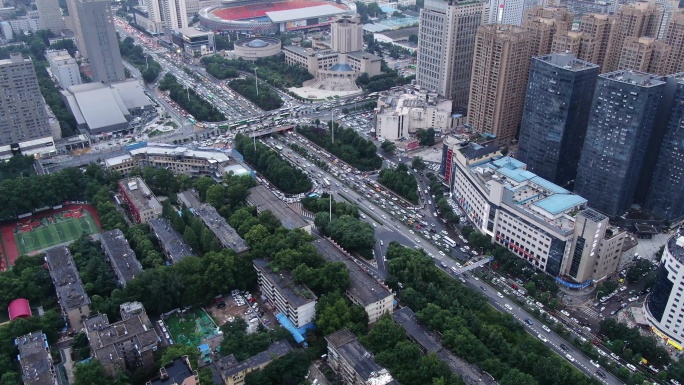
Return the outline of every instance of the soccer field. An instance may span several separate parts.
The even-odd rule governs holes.
[[[76,239],[84,232],[87,234],[93,234],[98,233],[98,229],[92,216],[88,214],[78,218],[69,218],[62,221],[39,227],[27,232],[21,231],[15,234],[16,246],[21,256],[35,251],[49,248],[63,243],[72,241]]]

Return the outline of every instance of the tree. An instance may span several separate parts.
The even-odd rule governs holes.
[[[100,361],[96,360],[77,364],[74,369],[74,385],[128,385],[129,383],[127,378],[121,373],[113,379],[109,378],[105,373]]]
[[[386,140],[381,144],[381,148],[386,154],[390,155],[394,155],[396,151],[396,145],[392,142],[388,140]]]
[[[199,364],[199,352],[197,348],[191,346],[180,344],[175,344],[164,349],[159,362],[160,366],[163,366],[168,364],[178,357],[187,356],[191,365],[196,368]]]
[[[416,44],[418,43],[418,36],[415,34],[411,34],[408,39],[409,41],[410,42]]]
[[[422,158],[423,157],[414,157],[412,161],[412,168],[418,171],[422,171],[426,169],[426,165]]]
[[[378,182],[414,204],[418,202],[418,185],[415,176],[408,171],[408,167],[404,163],[400,163],[396,166],[398,167],[381,170],[378,176]]]
[[[351,305],[338,292],[326,294],[320,297],[316,307],[317,318],[316,323],[318,328],[323,335],[329,335],[342,328],[346,328],[354,333],[359,334],[365,331],[367,323],[367,315],[364,310],[357,305]],[[366,314],[365,318],[362,314]],[[352,308],[357,307],[357,309]]]
[[[431,146],[435,144],[435,131],[433,128],[429,128],[426,130],[420,129],[418,130],[418,134],[419,144],[422,146]]]

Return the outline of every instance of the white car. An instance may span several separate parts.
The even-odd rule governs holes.
[[[593,360],[590,360],[590,362],[594,367],[598,368],[600,367],[599,363]]]
[[[575,362],[574,356],[573,358],[570,354],[566,354],[565,358],[566,356],[566,360],[567,359],[571,362]]]
[[[415,242],[419,243],[422,241],[418,238],[415,238]]]
[[[441,256],[445,256],[445,253],[444,252],[440,250],[439,253]]]
[[[542,329],[547,332],[551,332],[550,328],[548,326],[544,325],[543,324]]]
[[[542,342],[547,343],[548,341],[548,339],[544,336],[542,334],[538,334],[538,337]]]
[[[497,296],[500,298],[504,298],[503,294],[499,292],[497,292]]]
[[[507,310],[511,311],[513,310],[511,305],[509,304],[505,304],[504,306]]]
[[[570,313],[565,310],[561,310],[560,312],[567,317],[570,317]]]

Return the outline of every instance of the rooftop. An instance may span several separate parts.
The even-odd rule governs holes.
[[[603,78],[617,82],[642,87],[651,87],[660,86],[665,83],[662,76],[655,75],[637,71],[625,70],[620,70],[612,72],[606,73],[599,75],[599,78]]]
[[[171,263],[176,263],[187,256],[196,256],[190,247],[184,242],[182,237],[178,232],[174,230],[169,221],[163,218],[155,218],[148,221],[148,224],[160,243]]]
[[[290,21],[295,21],[307,19],[318,18],[337,15],[347,13],[346,10],[331,4],[324,5],[320,5],[311,7],[278,11],[266,12],[267,17],[274,23],[280,23]]]
[[[393,313],[392,318],[395,322],[402,326],[409,336],[414,340],[428,353],[436,352],[442,349],[441,344],[436,339],[417,323],[416,315],[410,308],[405,307]]]
[[[388,371],[376,363],[371,353],[360,344],[356,336],[351,333],[348,329],[344,328],[325,337],[327,341],[354,370],[359,376],[369,384],[380,385],[395,383]]]
[[[211,163],[224,163],[230,161],[231,159],[226,152],[217,149],[213,150],[209,149],[192,149],[187,147],[161,144],[157,143],[152,143],[140,148],[129,151],[132,156],[144,155],[153,156],[168,156],[188,158],[201,159]]]
[[[177,193],[177,198],[180,203],[188,209],[200,207],[201,203],[197,191],[192,189]]]
[[[142,272],[142,267],[129,243],[120,229],[115,229],[102,233],[100,236],[101,243],[105,253],[109,259],[112,266],[122,286],[124,286]]]
[[[63,64],[76,64],[76,60],[65,50],[55,50],[51,51],[47,51],[45,55],[48,60],[54,62],[58,65]]]
[[[122,188],[122,190],[132,203],[138,210],[154,209],[161,210],[161,204],[150,189],[140,177],[134,177],[132,178],[126,178],[119,181],[119,184]]]
[[[274,272],[269,266],[267,261],[261,258],[253,259],[253,265],[278,291],[282,296],[286,298],[288,302],[292,307],[297,308],[312,302],[316,301],[317,298],[313,292],[305,286],[296,284],[293,282],[290,273],[286,271]]]
[[[19,354],[18,358],[20,363],[22,374],[22,380],[25,385],[55,385],[56,379],[46,338],[42,331],[37,331],[32,333],[16,338],[15,343],[19,350]]]
[[[355,58],[361,60],[365,60],[378,61],[382,60],[382,58],[374,54],[364,51],[352,51],[354,52],[349,52],[345,54],[349,57]]]
[[[199,207],[193,208],[194,213],[200,217],[205,225],[213,232],[223,247],[229,248],[238,253],[240,253],[248,250],[249,248],[243,239],[239,235],[216,210],[214,207],[209,204],[203,204]]]
[[[258,185],[249,190],[249,195],[247,199],[250,204],[256,206],[259,211],[270,211],[279,219],[284,227],[291,230],[308,226],[310,224],[305,220],[284,202],[276,197],[268,188],[262,185]]]
[[[460,148],[461,153],[469,160],[475,160],[497,152],[499,151],[499,147],[492,144],[485,146],[475,143],[470,142],[467,146]]]
[[[192,37],[197,37],[202,36],[213,35],[213,32],[201,31],[193,27],[188,27],[184,28],[180,28],[176,30],[183,35],[191,38]]]
[[[418,31],[419,27],[412,27],[410,28],[406,28],[395,30],[379,32],[379,34],[386,36],[394,40],[398,40],[406,38],[413,34],[418,35]]]
[[[281,340],[270,345],[268,349],[241,362],[237,362],[232,354],[216,361],[215,366],[223,378],[227,378],[239,373],[245,372],[250,369],[256,368],[275,359],[283,356],[292,351],[294,351],[286,340]]]
[[[126,319],[110,324],[105,314],[99,314],[84,321],[84,325],[86,330],[91,348],[97,358],[104,363],[108,361],[116,360],[118,356],[122,356],[126,355],[123,349],[135,349],[138,353],[152,349],[153,350],[157,348],[159,344],[159,338],[146,313],[142,312]],[[134,344],[127,344],[126,341],[132,341]]]
[[[365,307],[370,304],[384,299],[393,294],[380,281],[375,279],[365,269],[362,265],[359,265],[338,248],[328,239],[322,238],[313,242],[314,246],[325,259],[331,262],[341,262],[345,264],[350,276],[350,286],[347,291],[349,295],[354,298]]]
[[[45,251],[45,258],[49,268],[50,274],[54,283],[59,303],[64,311],[66,311],[88,305],[91,303],[89,298],[85,291],[71,254],[66,246],[58,246]]]
[[[177,357],[170,363],[161,368],[159,377],[149,380],[146,385],[170,385],[183,384],[185,379],[197,376],[197,372],[192,369],[187,356]]]
[[[572,71],[581,71],[590,69],[594,69],[598,70],[599,66],[595,64],[585,61],[578,59],[574,54],[570,53],[550,53],[552,54],[536,57],[533,59],[548,63],[562,69]]]
[[[669,239],[667,245],[667,250],[675,259],[681,263],[684,263],[684,230],[680,229],[677,234],[676,234]]]

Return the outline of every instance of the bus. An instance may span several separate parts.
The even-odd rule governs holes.
[[[290,115],[290,113],[282,113],[279,115],[280,119],[289,117]]]
[[[239,121],[235,124],[239,125],[243,125],[248,123],[248,119],[244,119]]]
[[[324,178],[323,181],[323,183],[325,187],[329,187],[331,186],[330,182],[328,178]]]
[[[273,117],[273,122],[278,122],[284,119],[283,117],[275,117],[274,119]]]
[[[445,236],[444,235],[443,239],[446,244],[453,248],[457,247],[456,246],[456,242],[450,238]]]
[[[187,119],[193,124],[197,124],[197,122],[194,118],[190,117]]]

